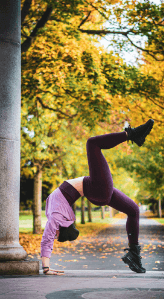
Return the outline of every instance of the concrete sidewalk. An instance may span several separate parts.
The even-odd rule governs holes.
[[[59,276],[45,275],[41,274],[37,276],[24,276],[0,277],[0,299],[39,299],[44,298],[53,299],[78,299],[82,298],[91,299],[106,298],[115,299],[119,298],[123,299],[134,298],[141,298],[145,299],[152,298],[164,298],[164,272],[156,271],[149,271],[143,274],[138,274],[129,270],[125,271],[103,270],[99,271],[85,270],[80,271],[74,270],[66,270],[64,276]]]

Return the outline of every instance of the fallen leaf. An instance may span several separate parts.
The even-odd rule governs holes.
[[[64,260],[64,262],[75,262],[79,261],[75,259],[73,260]]]

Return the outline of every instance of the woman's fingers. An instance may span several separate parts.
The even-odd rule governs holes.
[[[55,275],[60,275],[58,276],[63,275],[65,275],[63,273],[59,273],[59,271],[53,271],[54,276]]]
[[[55,270],[50,268],[50,270],[61,273],[64,273],[64,271],[59,270]]]
[[[46,275],[66,275],[62,273],[64,273],[64,271],[63,271],[51,269],[50,268],[48,272],[46,272]]]
[[[49,275],[66,275],[62,273],[57,272],[59,271],[52,270],[50,270],[44,274]]]
[[[57,239],[59,236],[59,230],[56,230]]]

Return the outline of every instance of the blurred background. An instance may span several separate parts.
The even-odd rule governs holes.
[[[21,4],[21,48],[22,53],[21,78],[22,82],[21,99],[21,171],[20,198],[20,232],[32,232],[36,234],[42,233],[46,222],[45,212],[46,198],[65,180],[89,175],[86,151],[86,142],[88,138],[93,136],[122,131],[129,123],[133,127],[140,125],[151,118],[155,121],[153,129],[142,147],[138,148],[136,144],[128,143],[123,143],[112,149],[103,151],[111,170],[115,187],[129,196],[141,207],[143,212],[162,221],[164,209],[164,198],[163,194],[164,186],[164,140],[163,136],[164,110],[164,7],[163,1],[76,0],[70,1],[66,0],[55,2],[51,0],[23,0]],[[81,197],[74,205],[77,223],[85,224],[86,222],[101,223],[112,223],[116,217],[126,217],[109,207],[97,207],[89,203],[86,197]]]

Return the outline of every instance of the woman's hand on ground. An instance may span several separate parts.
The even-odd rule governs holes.
[[[48,275],[66,275],[62,273],[64,273],[64,271],[56,270],[50,268],[46,273],[43,274]]]

